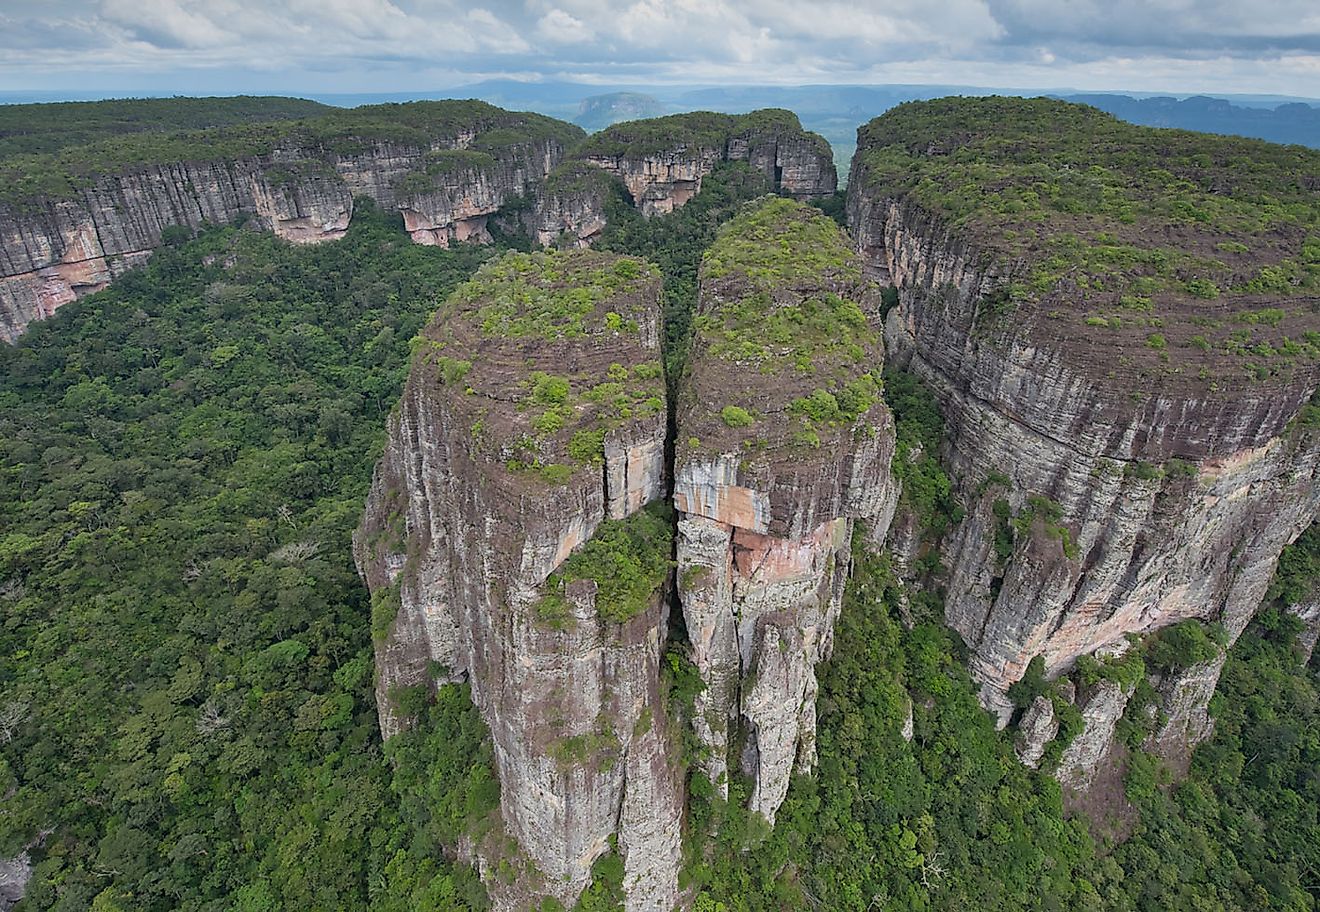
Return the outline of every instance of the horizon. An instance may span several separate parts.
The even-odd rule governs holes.
[[[1014,87],[1018,91],[1171,95],[1320,97],[1320,14],[1305,0],[1274,0],[1245,9],[1224,0],[1080,0],[1062,7],[1049,0],[960,0],[937,7],[901,0],[881,12],[831,0],[803,7],[777,2],[665,0],[484,0],[466,7],[453,0],[290,0],[284,4],[246,0],[18,0],[0,15],[7,41],[0,49],[0,92],[148,96],[262,94],[301,96],[447,92],[489,79],[665,87],[684,85],[806,86],[810,85]]]

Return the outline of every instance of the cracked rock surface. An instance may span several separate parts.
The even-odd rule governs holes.
[[[755,206],[726,227],[704,263],[690,366],[678,407],[674,499],[679,516],[677,554],[679,591],[694,661],[707,687],[696,699],[694,726],[705,748],[704,773],[726,795],[730,756],[752,780],[751,808],[773,822],[794,769],[810,769],[815,762],[816,665],[829,655],[851,557],[849,544],[854,522],[868,520],[872,539],[882,541],[897,496],[888,469],[893,450],[893,420],[878,396],[851,414],[813,420],[793,404],[821,389],[842,392],[848,382],[864,386],[883,363],[874,292],[834,224],[787,200]],[[806,232],[821,249],[838,255],[821,268],[782,263],[757,263],[758,250],[802,250]],[[774,333],[778,320],[802,320],[807,313],[827,321],[819,335],[805,330],[781,341]],[[848,323],[829,326],[825,308],[846,308]]]
[[[503,831],[514,839],[528,875],[511,884],[497,874],[499,839],[475,847],[496,908],[523,909],[549,895],[569,907],[591,879],[591,866],[616,838],[624,863],[629,910],[667,912],[676,902],[683,791],[660,692],[659,663],[667,626],[664,582],[624,620],[603,617],[597,581],[551,577],[607,523],[625,520],[664,495],[664,389],[659,367],[659,275],[640,261],[585,251],[508,256],[487,266],[454,295],[423,334],[354,545],[358,564],[376,599],[396,599],[396,612],[377,642],[377,697],[385,737],[413,723],[398,713],[396,689],[466,678],[494,742]],[[567,446],[583,432],[600,434],[595,454]],[[593,303],[585,311],[572,305],[585,287]]]

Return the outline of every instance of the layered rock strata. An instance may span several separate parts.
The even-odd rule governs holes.
[[[500,782],[502,828],[520,847],[511,861],[495,839],[476,849],[497,909],[527,909],[549,895],[569,907],[590,880],[592,863],[617,839],[629,909],[668,912],[676,901],[682,790],[660,691],[659,664],[665,629],[672,526],[645,507],[663,497],[666,411],[659,359],[659,273],[640,261],[584,251],[508,255],[484,268],[452,297],[423,334],[354,545],[358,565],[373,593],[380,719],[386,738],[414,723],[397,709],[401,689],[465,679],[490,730]],[[502,860],[523,873],[511,883],[496,872]],[[623,589],[620,568],[636,571]]]
[[[1168,219],[1159,192],[1115,170],[1112,204],[1084,220],[1046,213],[1014,221],[1032,205],[1034,161],[1085,159],[1107,142],[1147,150],[1170,168],[1182,167],[1159,135],[1055,103],[990,99],[908,106],[863,128],[849,186],[848,219],[872,275],[899,288],[899,304],[888,314],[886,337],[891,357],[924,379],[939,399],[949,437],[942,457],[967,517],[939,543],[947,571],[946,620],[967,642],[983,703],[1007,723],[1013,710],[1006,691],[1037,655],[1053,678],[1082,656],[1126,646],[1126,640],[1191,617],[1220,624],[1234,641],[1259,606],[1282,551],[1320,512],[1320,439],[1299,417],[1320,382],[1320,361],[1289,341],[1318,328],[1306,286],[1262,291],[1262,264],[1300,256],[1301,234],[1283,231],[1252,238],[1254,259],[1236,255],[1242,236]],[[1153,739],[1160,753],[1177,756],[1211,730],[1205,711],[1223,659],[1157,682],[1168,723]],[[1107,686],[1083,700],[1088,729],[1066,753],[1060,777],[1084,787],[1123,709],[1122,688]],[[951,202],[933,191],[971,159],[979,145],[986,173],[974,199]],[[1262,145],[1259,173],[1216,175],[1231,196],[1234,183],[1276,179],[1286,196],[1292,178],[1267,172],[1273,148]],[[1085,141],[1033,129],[1036,117],[1059,123],[1079,122]],[[1263,368],[1242,351],[1243,326],[1248,344],[1279,359]],[[1233,260],[1212,265],[1182,252],[1206,249]],[[1191,137],[1178,141],[1202,143],[1213,161],[1223,140]],[[1078,234],[1107,258],[1098,262],[1075,244]]]
[[[874,291],[836,226],[813,209],[779,198],[751,206],[724,228],[703,261],[690,365],[677,410],[674,502],[678,512],[677,579],[693,660],[707,688],[697,697],[692,720],[705,751],[700,767],[724,795],[732,762],[752,779],[751,808],[773,821],[794,769],[810,769],[814,763],[816,664],[828,656],[850,562],[850,538],[855,522],[866,520],[873,540],[882,541],[897,496],[889,479],[894,427],[875,378],[883,358]]]
[[[788,111],[769,109],[738,116],[698,112],[615,125],[592,137],[575,155],[621,179],[639,210],[647,217],[679,208],[700,191],[702,180],[721,162],[742,161],[766,175],[775,190],[799,199],[832,195],[838,182],[829,144],[820,136],[803,130],[796,116]]]
[[[171,227],[195,228],[251,217],[276,234],[301,244],[340,238],[348,227],[355,195],[368,197],[385,207],[400,210],[415,241],[436,244],[487,239],[485,220],[511,200],[531,194],[581,133],[577,128],[534,115],[519,115],[471,102],[430,102],[360,109],[319,120],[173,136],[180,159],[161,161],[160,157],[90,176],[70,170],[62,192],[35,192],[0,202],[0,340],[13,341],[31,321],[50,316],[62,305],[106,286],[114,277],[145,260]],[[69,167],[60,156],[45,156],[23,166],[59,174]]]

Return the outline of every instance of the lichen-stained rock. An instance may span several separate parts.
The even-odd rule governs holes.
[[[889,356],[923,378],[939,399],[948,437],[942,457],[967,516],[940,544],[947,575],[946,619],[967,642],[983,702],[1006,722],[1012,710],[1005,692],[1038,654],[1052,678],[1084,656],[1189,618],[1219,622],[1233,641],[1262,601],[1280,553],[1320,512],[1320,443],[1312,403],[1320,378],[1320,350],[1312,342],[1320,287],[1315,271],[1301,268],[1316,252],[1300,222],[1271,222],[1275,199],[1315,210],[1316,198],[1303,179],[1320,161],[1315,152],[1241,140],[1154,131],[1121,123],[1092,109],[1039,99],[963,99],[903,105],[863,128],[849,183],[848,220],[872,275],[899,288],[899,303],[886,318]],[[1204,705],[1219,667],[1207,666],[1173,697],[1178,723],[1160,737],[1165,747],[1204,736]],[[1113,728],[1105,722],[1069,749],[1074,781],[1105,753],[1096,738]],[[1107,693],[1092,712],[1107,719],[1119,701]]]
[[[1132,687],[1109,678],[1101,678],[1092,686],[1084,688],[1079,698],[1079,706],[1082,718],[1082,727],[1062,753],[1056,775],[1063,785],[1081,793],[1086,791],[1112,748],[1114,731],[1125,710],[1132,693]]]
[[[873,540],[881,540],[896,497],[888,470],[893,448],[893,422],[880,397],[879,376],[883,355],[876,311],[877,297],[836,225],[810,208],[786,199],[759,200],[725,227],[704,258],[691,355],[677,410],[674,502],[679,513],[677,554],[679,591],[694,661],[707,688],[696,699],[693,723],[706,752],[703,772],[726,794],[729,751],[741,743],[740,764],[753,779],[751,807],[773,821],[795,767],[807,769],[814,763],[816,664],[829,654],[850,560],[849,539],[855,520],[871,520]]]
[[[1159,727],[1148,738],[1144,749],[1185,769],[1193,748],[1213,733],[1213,721],[1209,715],[1209,705],[1228,654],[1222,653],[1216,657],[1161,676],[1152,681],[1157,697]]]
[[[0,289],[0,341],[12,342],[31,321],[50,316],[62,305],[101,288],[159,248],[167,228],[228,224],[244,216],[298,244],[342,238],[351,217],[354,197],[366,196],[387,209],[402,209],[415,239],[428,244],[487,239],[485,220],[512,200],[534,195],[544,177],[583,134],[576,127],[536,115],[507,112],[479,102],[417,102],[404,105],[367,106],[307,120],[245,125],[202,132],[119,138],[100,152],[97,145],[0,163]],[[454,168],[453,157],[462,157],[472,167]]]
[[[744,161],[767,176],[775,189],[800,200],[834,193],[837,177],[829,144],[817,134],[806,132],[792,111],[767,109],[739,115],[698,112],[617,124],[591,137],[574,155],[617,176],[626,187],[638,209],[647,217],[678,209],[700,191],[702,180],[722,161]]]
[[[1019,760],[1025,765],[1034,769],[1038,767],[1048,745],[1057,736],[1060,725],[1052,700],[1047,695],[1039,695],[1027,709],[1018,726],[1015,748]]]
[[[1303,627],[1297,638],[1302,655],[1303,664],[1309,662],[1320,639],[1320,592],[1314,592],[1310,597],[1288,606],[1287,611],[1301,622]]]
[[[534,208],[527,211],[527,228],[534,240],[542,246],[563,245],[581,247],[590,246],[604,231],[606,224],[606,204],[611,197],[622,194],[623,184],[613,175],[582,160],[571,160],[562,163],[553,170],[542,185]]]
[[[631,909],[668,912],[676,901],[682,793],[659,685],[673,526],[653,505],[666,493],[663,461],[666,414],[659,348],[659,272],[641,261],[583,250],[508,255],[484,267],[443,306],[421,339],[355,544],[357,562],[372,591],[381,727],[386,738],[412,722],[398,713],[398,690],[466,677],[492,736],[500,780],[502,829],[516,840],[526,873],[511,884],[492,872],[488,885],[498,909],[526,908],[546,894],[569,906],[590,879],[591,866],[617,836]],[[477,846],[487,873],[498,870],[499,840]]]

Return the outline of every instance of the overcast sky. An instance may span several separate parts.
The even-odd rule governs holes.
[[[1320,0],[889,0],[883,3],[797,0],[124,0],[0,0],[0,90],[113,91],[168,93],[427,91],[492,77],[571,79],[608,83],[936,83],[1011,87],[1280,94],[1320,97]]]

